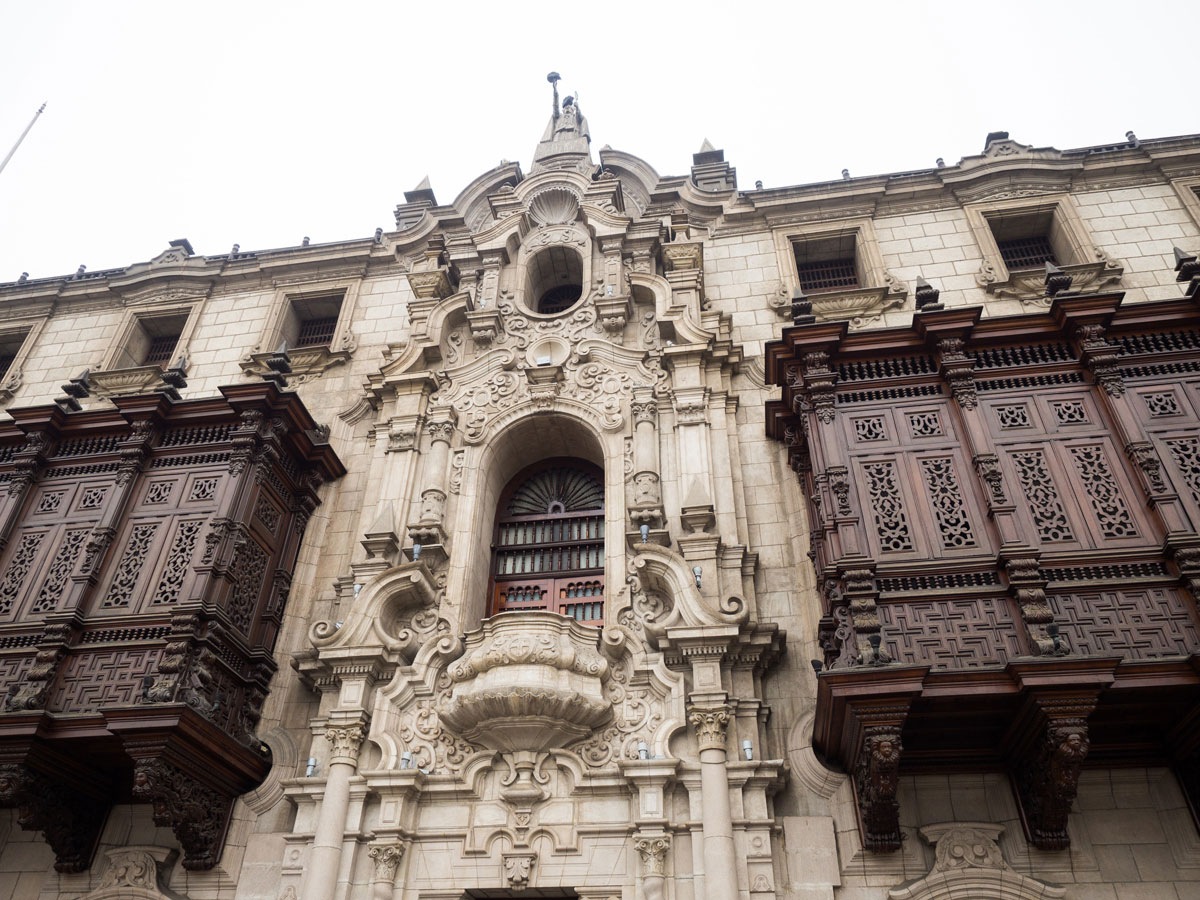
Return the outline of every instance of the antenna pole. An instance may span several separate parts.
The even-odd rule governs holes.
[[[46,107],[46,103],[42,103],[29,123],[17,140],[11,149],[0,164],[0,172],[2,172]]]

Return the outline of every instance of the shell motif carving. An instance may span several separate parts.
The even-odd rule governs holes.
[[[530,200],[528,207],[531,216],[542,226],[553,225],[564,225],[575,221],[579,210],[579,199],[573,192],[561,187],[551,187],[538,192]]]

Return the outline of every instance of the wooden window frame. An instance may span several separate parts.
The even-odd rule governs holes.
[[[572,468],[590,475],[604,491],[604,476],[601,467],[582,459],[558,457],[542,460],[521,470],[511,478],[500,495],[493,518],[492,550],[489,563],[488,615],[520,611],[549,611],[571,616],[582,624],[603,626],[605,601],[605,508],[603,499],[598,508],[568,512],[515,516],[504,514],[513,495],[531,479],[547,469]],[[600,539],[531,542],[519,545],[534,550],[549,550],[563,547],[600,545],[598,566],[546,571],[513,576],[501,575],[497,570],[503,546],[500,539],[503,525],[526,522],[579,520],[599,517]],[[536,599],[502,601],[502,594],[515,588],[528,590]],[[572,589],[587,592],[572,595]]]

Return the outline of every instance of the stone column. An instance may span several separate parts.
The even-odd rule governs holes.
[[[304,887],[304,900],[326,900],[334,896],[342,849],[343,837],[350,800],[350,782],[356,771],[358,753],[365,736],[365,730],[361,724],[332,726],[327,729],[325,735],[331,746],[324,795],[318,817]]]
[[[640,855],[643,869],[643,889],[646,900],[662,900],[664,891],[666,854],[670,847],[671,839],[669,835],[663,834],[635,835],[634,846]]]
[[[450,444],[455,430],[457,415],[451,407],[431,411],[425,428],[431,440],[423,475],[425,487],[421,494],[420,507],[415,523],[409,526],[409,543],[421,543],[426,548],[441,548],[445,546],[444,508],[447,495],[446,486],[450,453]]]
[[[372,891],[372,900],[390,900],[394,891],[395,879],[399,864],[403,855],[403,847],[396,844],[381,844],[370,847],[368,854],[373,862]]]
[[[729,708],[723,704],[691,707],[689,719],[696,732],[700,755],[703,819],[703,835],[706,881],[706,893],[708,900],[737,900],[738,890],[735,850],[733,836],[727,765],[726,735],[730,717]]]
[[[657,431],[658,407],[651,388],[634,389],[634,397],[631,406],[635,426],[633,440],[633,495],[630,507],[630,520],[635,529],[646,523],[653,529],[662,527],[663,519],[659,467],[659,448]]]

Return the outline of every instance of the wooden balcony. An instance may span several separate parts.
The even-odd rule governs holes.
[[[1043,850],[1068,846],[1067,821],[1082,766],[1174,765],[1195,810],[1200,800],[1200,614],[1200,305],[1189,299],[1123,306],[1120,294],[1072,295],[1067,292],[1044,313],[983,320],[978,309],[933,310],[916,315],[912,327],[854,333],[837,324],[796,325],[768,348],[768,375],[783,391],[767,410],[767,432],[783,441],[809,501],[811,549],[823,607],[814,748],[853,777],[865,846],[881,852],[899,848],[897,778],[903,773],[1005,770],[1010,773],[1029,841]]]
[[[223,388],[219,397],[175,402],[159,393],[114,398],[115,408],[82,412],[55,405],[10,410],[14,422],[0,427],[0,547],[0,792],[0,805],[18,807],[21,827],[44,832],[62,872],[86,870],[111,802],[152,802],[155,823],[175,829],[188,869],[209,869],[217,861],[234,798],[260,784],[270,768],[270,751],[254,734],[275,666],[273,654],[300,542],[322,482],[341,476],[343,468],[297,396],[264,382]]]

